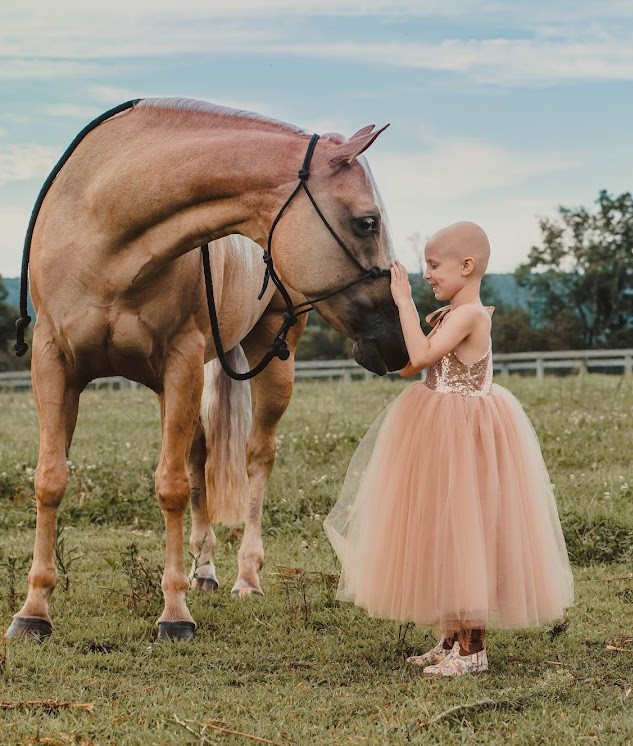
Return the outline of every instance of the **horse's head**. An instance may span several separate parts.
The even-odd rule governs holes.
[[[311,300],[338,289],[362,275],[362,268],[380,267],[387,269],[394,257],[388,221],[367,162],[359,157],[385,128],[375,131],[372,125],[359,131],[348,140],[336,135],[325,136],[318,142],[312,161],[307,185],[324,217],[355,258],[350,258],[329,231],[304,191],[300,190],[277,227],[273,246],[283,245],[281,252],[273,248],[275,265],[285,282]],[[404,367],[408,358],[397,311],[390,292],[389,277],[368,278],[315,305],[317,311],[336,329],[354,340],[354,356],[357,362],[373,372],[381,374]]]

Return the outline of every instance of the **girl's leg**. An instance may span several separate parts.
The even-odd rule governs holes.
[[[460,644],[460,656],[472,655],[482,651],[485,646],[485,628],[475,628],[471,629],[460,629],[456,637]]]

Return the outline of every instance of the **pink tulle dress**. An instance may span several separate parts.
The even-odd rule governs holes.
[[[358,604],[374,616],[435,627],[443,635],[465,628],[531,626],[559,618],[573,602],[573,580],[553,492],[534,429],[515,396],[492,382],[492,349],[479,360],[466,366],[453,351],[428,368],[426,380],[410,384],[373,423],[351,460],[340,497],[323,525],[343,567],[337,597]],[[449,305],[438,313],[440,325],[450,309]]]

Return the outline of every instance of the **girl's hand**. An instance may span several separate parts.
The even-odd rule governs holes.
[[[399,307],[403,304],[411,301],[412,297],[411,287],[408,278],[408,274],[406,268],[397,259],[390,265],[391,277],[391,284],[390,288],[395,304]]]

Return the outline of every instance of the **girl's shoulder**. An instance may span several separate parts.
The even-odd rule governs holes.
[[[476,322],[490,322],[495,309],[495,306],[485,306],[475,303],[467,303],[450,310],[446,315],[447,319],[451,316],[456,320]]]

